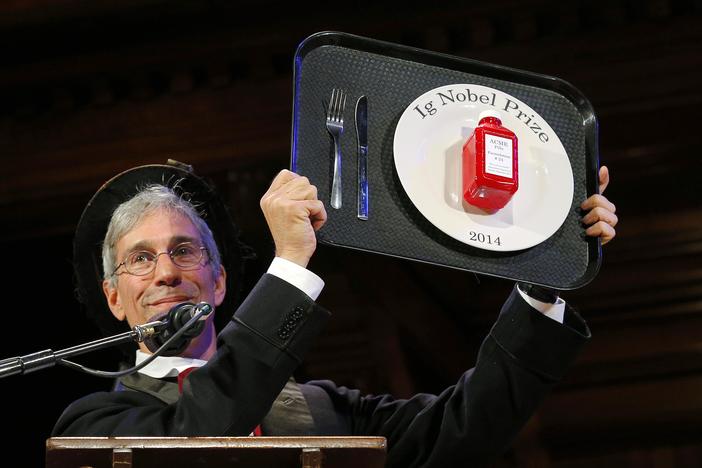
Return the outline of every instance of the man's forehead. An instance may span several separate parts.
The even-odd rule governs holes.
[[[196,227],[190,219],[182,214],[163,210],[158,210],[142,217],[138,223],[117,241],[117,251],[133,250],[141,248],[152,248],[171,247],[183,242],[200,242],[200,236]]]

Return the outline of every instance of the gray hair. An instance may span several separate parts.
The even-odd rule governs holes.
[[[190,220],[197,230],[203,244],[207,250],[210,262],[213,268],[213,274],[216,280],[220,273],[221,257],[212,233],[209,227],[198,213],[195,206],[191,202],[176,194],[173,189],[159,184],[151,184],[142,189],[129,200],[119,205],[112,215],[102,246],[103,278],[109,280],[112,287],[116,286],[116,279],[112,274],[116,267],[116,245],[119,240],[130,231],[145,217],[159,210],[165,210],[174,214],[180,214]]]

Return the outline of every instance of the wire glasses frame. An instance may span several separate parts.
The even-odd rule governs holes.
[[[118,264],[110,276],[116,275],[118,271],[123,265],[126,273],[137,276],[144,276],[150,274],[155,269],[159,256],[166,254],[171,260],[175,266],[184,271],[196,269],[203,265],[201,263],[207,248],[196,245],[190,242],[185,242],[177,245],[170,250],[156,253],[148,251],[134,251],[128,254],[124,261]],[[209,254],[207,258],[209,261]]]

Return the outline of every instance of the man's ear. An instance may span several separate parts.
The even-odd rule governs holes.
[[[121,300],[117,288],[110,285],[110,280],[104,280],[102,284],[104,293],[106,297],[107,302],[110,309],[115,318],[121,321],[125,320],[126,315],[122,307]]]
[[[215,281],[215,307],[220,305],[224,299],[226,292],[226,271],[224,267],[220,264],[220,271],[218,276]]]

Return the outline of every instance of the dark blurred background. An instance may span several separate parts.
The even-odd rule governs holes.
[[[237,215],[246,241],[259,251],[248,285],[266,268],[273,251],[257,202],[276,172],[289,164],[292,99],[292,60],[297,44],[315,31],[337,30],[555,76],[569,81],[590,99],[599,117],[601,162],[610,166],[613,182],[606,195],[616,203],[621,220],[616,241],[605,247],[603,269],[590,286],[564,295],[587,319],[593,331],[592,343],[496,466],[573,467],[702,467],[702,157],[699,146],[702,99],[702,0],[620,0],[596,1],[514,0],[381,3],[347,1],[333,7],[329,2],[225,1],[105,0],[20,0],[0,3],[0,243],[6,303],[0,359],[49,348],[57,350],[99,337],[72,295],[71,239],[82,209],[101,183],[132,166],[175,159],[189,163],[216,182]],[[319,301],[334,312],[334,318],[299,372],[300,376],[326,378],[370,392],[392,392],[399,396],[443,389],[472,364],[478,348],[512,285],[506,281],[360,252],[321,246],[311,266],[328,284]],[[110,383],[61,368],[0,380],[4,454],[19,454],[19,461],[3,461],[2,466],[43,466],[45,440],[64,406],[84,393],[108,388]],[[108,351],[80,360],[102,368],[112,366],[117,355]]]

